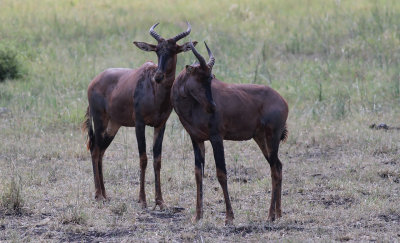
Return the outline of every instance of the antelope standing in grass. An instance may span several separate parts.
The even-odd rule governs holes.
[[[203,217],[203,192],[202,183],[204,171],[205,153],[204,141],[210,140],[212,146],[216,165],[216,174],[223,191],[226,207],[226,224],[232,224],[234,217],[227,188],[227,177],[224,154],[223,140],[233,140],[238,141],[254,139],[260,148],[270,165],[272,181],[271,204],[269,210],[269,219],[272,221],[281,216],[281,195],[282,165],[278,157],[279,142],[287,138],[286,122],[288,115],[288,104],[276,91],[269,87],[261,85],[241,84],[229,84],[216,79],[212,72],[215,60],[207,45],[206,46],[210,58],[207,63],[191,44],[192,51],[200,63],[190,66],[186,65],[185,69],[179,74],[173,85],[171,95],[172,104],[182,124],[191,137],[195,158],[195,175],[197,188],[196,221]]]
[[[177,42],[188,35],[191,30],[189,22],[187,30],[170,39],[164,39],[153,30],[158,24],[153,25],[150,29],[150,35],[157,40],[157,45],[149,44],[142,42],[133,42],[140,50],[156,52],[158,59],[158,66],[151,62],[147,62],[137,69],[119,68],[111,68],[104,71],[92,80],[88,88],[88,106],[83,127],[88,133],[88,147],[91,153],[94,176],[95,192],[95,198],[98,200],[107,198],[103,178],[102,159],[105,151],[112,141],[121,126],[135,127],[137,141],[140,158],[140,185],[139,202],[146,208],[145,181],[145,173],[147,162],[145,135],[145,125],[154,127],[153,154],[154,158],[155,188],[155,203],[162,209],[164,205],[161,191],[160,178],[162,142],[165,129],[165,124],[172,110],[172,105],[170,99],[170,93],[175,77],[177,54],[190,50],[189,42],[179,46]]]

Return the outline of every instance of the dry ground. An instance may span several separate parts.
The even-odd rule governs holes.
[[[370,130],[367,125],[376,118],[368,117],[338,121],[329,125],[308,120],[289,120],[289,140],[281,146],[280,157],[284,164],[283,175],[283,217],[272,223],[267,221],[271,183],[268,164],[253,141],[225,143],[230,193],[235,214],[235,224],[231,227],[224,227],[224,206],[222,192],[216,179],[211,147],[207,143],[205,178],[205,218],[197,224],[191,221],[195,211],[195,187],[193,154],[190,141],[174,113],[168,122],[164,143],[162,171],[162,191],[169,207],[167,211],[153,210],[154,184],[151,159],[148,167],[146,189],[149,208],[143,211],[138,203],[139,177],[138,157],[134,129],[122,128],[106,153],[104,161],[106,189],[111,200],[104,202],[95,202],[93,178],[89,153],[84,146],[84,137],[76,127],[41,127],[33,122],[19,119],[11,113],[1,115],[2,147],[0,158],[0,185],[3,193],[0,223],[0,241],[55,241],[88,242],[95,241],[118,242],[142,241],[151,242],[160,241],[189,242],[250,241],[254,242],[274,240],[285,241],[323,240],[352,241],[400,241],[400,208],[399,203],[400,183],[399,132],[391,132]],[[20,190],[22,206],[19,212],[8,209],[4,196],[13,188],[12,180]],[[147,144],[149,159],[152,130],[147,128]],[[385,115],[379,117],[390,123],[396,122],[395,116]]]

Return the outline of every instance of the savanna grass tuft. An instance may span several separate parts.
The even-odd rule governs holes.
[[[18,52],[12,47],[10,47],[4,44],[0,44],[0,82],[4,81],[7,79],[17,79],[22,77],[24,73],[25,73],[24,68],[19,56]]]
[[[115,215],[122,216],[126,211],[127,213],[127,207],[126,203],[122,202],[124,203],[120,203],[111,208],[111,210]]]
[[[61,220],[60,220],[62,224],[71,224],[84,225],[88,222],[87,221],[88,216],[81,210],[78,207],[74,206],[72,207],[71,207],[61,216]]]
[[[16,215],[22,214],[23,210],[24,202],[22,194],[22,185],[19,180],[18,182],[15,177],[14,175],[11,179],[10,183],[9,183],[5,186],[3,194],[1,196],[1,208],[8,214],[18,214]]]

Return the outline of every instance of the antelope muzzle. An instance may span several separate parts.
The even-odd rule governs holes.
[[[162,72],[157,70],[153,78],[155,82],[156,81],[158,83],[160,83],[164,78],[165,74]]]

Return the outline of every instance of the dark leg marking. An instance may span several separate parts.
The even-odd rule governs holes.
[[[98,138],[98,143],[97,141],[96,145],[99,149],[98,157],[97,158],[97,162],[99,177],[99,183],[101,191],[101,193],[104,199],[106,199],[107,198],[104,184],[103,173],[103,158],[105,151],[114,139],[114,136],[109,136],[106,134],[103,136],[100,135],[95,137]]]
[[[280,160],[278,158],[277,161],[277,182],[277,191],[276,198],[277,198],[276,203],[276,207],[275,208],[276,212],[276,217],[279,218],[282,216],[281,203],[282,182],[282,164]]]
[[[147,165],[146,145],[145,134],[145,124],[137,121],[136,124],[136,136],[137,140],[140,159],[140,186],[139,199],[139,203],[141,203],[143,208],[147,207],[146,197],[145,192],[145,173]]]
[[[272,193],[271,200],[271,204],[269,214],[269,219],[272,221],[281,216],[281,195],[282,173],[282,164],[278,157],[279,146],[281,138],[281,134],[274,132],[270,138],[267,138],[267,145],[269,152],[270,150],[268,163],[270,163],[272,183],[273,188]]]
[[[89,97],[89,106],[86,114],[89,118],[86,122],[86,127],[89,127],[88,133],[90,140],[90,149],[92,158],[92,162],[94,174],[95,186],[96,191],[95,198],[100,199],[106,198],[106,194],[105,189],[103,175],[103,157],[106,150],[113,140],[119,128],[119,125],[113,124],[111,134],[107,134],[108,128],[107,126],[110,125],[110,121],[107,115],[105,110],[106,102],[104,98],[100,93],[95,92]],[[92,121],[94,126],[92,129]],[[92,130],[94,127],[94,131]]]
[[[143,91],[145,83],[145,78],[143,75],[139,79],[134,93],[133,95],[135,111],[135,131],[137,140],[140,159],[140,186],[139,199],[139,203],[141,203],[143,208],[147,207],[145,191],[145,173],[147,165],[146,145],[145,134],[145,123],[142,116],[141,111],[141,102],[144,95]]]
[[[104,116],[100,110],[90,109],[90,110],[94,125],[94,145],[91,149],[92,163],[94,175],[95,191],[95,200],[101,200],[106,198],[104,184],[103,179],[102,162],[102,158],[105,150],[111,142],[112,138],[111,139],[103,137],[104,130],[106,125],[108,121]]]
[[[94,145],[92,151],[91,150],[92,164],[94,176],[95,192],[95,198],[96,200],[100,200],[103,199],[102,191],[101,186],[100,179],[99,168],[98,163],[99,165],[100,150],[98,146],[96,145]]]
[[[225,224],[229,225],[233,223],[234,216],[233,211],[231,205],[228,189],[227,182],[227,176],[225,163],[224,152],[223,142],[222,138],[218,135],[213,135],[210,139],[213,148],[215,163],[216,161],[216,167],[217,177],[223,191],[226,207],[226,217]]]
[[[155,177],[155,202],[156,202],[155,206],[159,205],[161,210],[164,209],[164,201],[162,197],[161,186],[160,175],[161,165],[162,143],[165,130],[165,124],[160,127],[154,129],[153,151],[154,161],[153,160],[153,165]]]
[[[282,173],[282,165],[278,157],[278,153],[280,140],[281,137],[274,134],[269,136],[265,133],[254,138],[259,146],[270,165],[272,183],[271,198],[270,206],[269,211],[269,217],[268,215],[269,220],[273,221],[277,218],[281,217],[281,195]]]
[[[204,142],[197,142],[192,138],[191,138],[194,151],[195,159],[195,173],[197,192],[196,208],[196,212],[195,221],[196,221],[200,220],[203,216],[203,177],[204,173],[205,155],[205,151]]]

